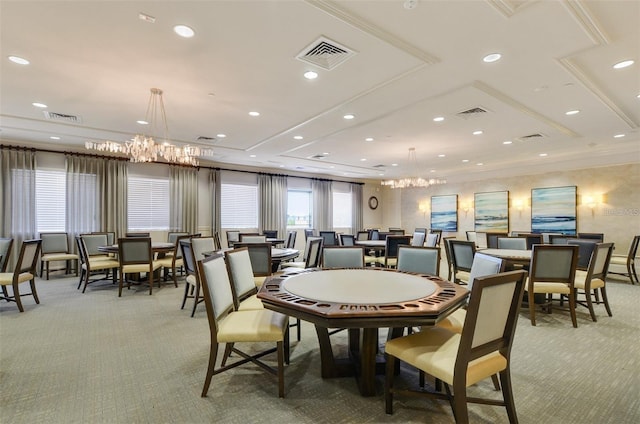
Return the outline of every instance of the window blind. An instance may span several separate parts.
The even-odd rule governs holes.
[[[128,230],[169,230],[169,224],[170,202],[169,195],[169,179],[133,177],[128,176]]]
[[[66,224],[66,174],[64,171],[42,170],[36,170],[36,210],[37,232],[64,232]]]
[[[352,224],[352,201],[350,192],[337,192],[333,191],[333,228],[350,228]]]
[[[257,185],[250,185],[228,184],[221,184],[221,226],[224,228],[258,228],[258,190]]]

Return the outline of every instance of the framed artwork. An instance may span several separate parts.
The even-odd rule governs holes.
[[[496,192],[483,192],[474,194],[474,227],[475,231],[488,232],[496,232],[507,233],[509,230],[509,191],[498,191]]]
[[[457,231],[457,195],[446,195],[442,196],[431,196],[431,228],[449,232],[453,232]]]
[[[564,186],[566,187],[536,188],[531,190],[531,228],[533,233],[560,233],[570,235],[575,235],[577,228],[577,186]]]

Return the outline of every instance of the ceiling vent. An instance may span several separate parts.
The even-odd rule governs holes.
[[[217,140],[216,139],[215,137],[202,136],[198,136],[196,140],[199,141],[208,141],[212,142]]]
[[[326,157],[326,155],[320,154],[315,154],[317,155],[310,156],[309,159],[325,159]]]
[[[533,133],[535,134],[524,135],[526,136],[519,137],[519,140],[527,141],[528,140],[534,140],[546,137],[544,134],[538,133]]]
[[[456,117],[457,116],[464,119],[474,118],[485,114],[489,111],[481,107],[474,107],[469,109],[456,113]]]
[[[378,165],[374,165],[373,168],[379,168],[377,169],[384,168],[387,166],[383,164],[376,164]]]
[[[73,115],[57,113],[55,112],[43,111],[45,118],[49,120],[62,121],[74,123],[81,123],[82,121],[80,117]]]
[[[297,59],[320,67],[327,70],[331,70],[348,59],[356,54],[356,52],[325,37],[321,37],[312,43],[301,51],[296,57]]]

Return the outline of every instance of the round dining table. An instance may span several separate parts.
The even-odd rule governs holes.
[[[376,395],[375,374],[383,371],[383,359],[378,350],[378,329],[388,327],[392,337],[400,336],[405,327],[434,325],[465,303],[469,293],[467,289],[438,277],[380,268],[326,269],[312,268],[299,273],[273,276],[266,279],[257,294],[266,308],[313,323],[318,337],[321,357],[321,372],[323,379],[356,375],[362,397]],[[328,328],[347,328],[349,332],[349,358],[338,358],[334,356]]]

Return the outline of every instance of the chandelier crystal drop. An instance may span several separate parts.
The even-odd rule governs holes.
[[[425,188],[434,185],[446,184],[446,179],[436,178],[424,178],[416,176],[411,176],[409,177],[381,181],[381,185],[388,186],[393,189],[398,188]],[[412,174],[417,175],[418,173],[418,169],[416,157],[415,148],[409,148],[409,168]]]
[[[151,88],[149,102],[145,119],[151,127],[152,131],[157,129],[161,122],[164,132],[164,139],[163,143],[157,143],[151,135],[137,134],[132,139],[122,143],[107,141],[100,142],[92,141],[85,142],[85,147],[90,150],[94,150],[113,153],[123,153],[130,157],[130,162],[155,162],[160,158],[167,162],[195,166],[200,165],[197,157],[208,156],[213,156],[213,150],[189,145],[181,147],[170,143],[168,136],[168,128],[161,88]]]

